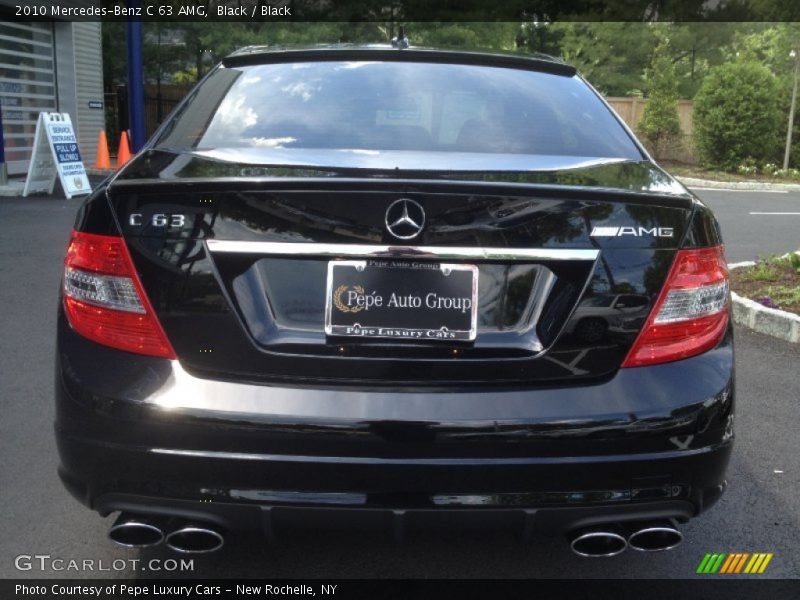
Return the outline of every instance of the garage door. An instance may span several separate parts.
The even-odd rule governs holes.
[[[27,171],[33,144],[36,122],[39,111],[56,111],[56,81],[53,44],[53,26],[48,23],[5,23],[0,23],[0,104],[2,108],[3,134],[5,153],[9,174],[21,174]]]

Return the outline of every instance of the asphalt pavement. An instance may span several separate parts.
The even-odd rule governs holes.
[[[727,258],[730,262],[753,260],[773,254],[781,254],[800,249],[800,192],[734,190],[691,188],[695,193],[714,211],[721,225]]]
[[[145,570],[150,559],[181,558],[165,550],[125,550],[105,539],[112,517],[102,519],[70,498],[56,476],[57,456],[54,442],[52,392],[55,310],[64,247],[79,201],[38,197],[29,199],[0,199],[0,305],[3,314],[0,320],[0,507],[0,577],[156,577],[161,576],[307,578],[499,578],[546,577],[691,578],[706,552],[774,552],[774,557],[763,577],[798,577],[800,573],[800,500],[800,446],[797,431],[800,420],[800,346],[737,328],[737,390],[736,445],[729,471],[730,487],[719,503],[703,516],[682,527],[686,541],[674,551],[647,554],[630,551],[612,559],[583,559],[573,556],[563,538],[540,538],[525,546],[510,533],[442,531],[415,534],[402,546],[395,546],[383,532],[331,531],[298,532],[272,546],[255,537],[232,539],[218,554],[193,557],[193,571],[180,573]],[[800,216],[763,217],[749,212],[800,212],[800,195],[698,190],[697,194],[713,208],[721,222],[730,260],[747,260],[758,254],[779,253],[798,247]],[[19,555],[45,555],[66,561],[55,565],[68,569],[71,561],[92,560],[95,570],[40,570],[34,560],[32,570],[20,571],[14,566],[32,564]],[[142,560],[134,565],[122,562],[117,559]]]

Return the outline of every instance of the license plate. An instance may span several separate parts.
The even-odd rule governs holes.
[[[327,335],[368,338],[393,338],[414,341],[472,341],[476,337],[478,278],[477,265],[426,263],[391,260],[349,261],[332,261],[328,263],[325,329]]]

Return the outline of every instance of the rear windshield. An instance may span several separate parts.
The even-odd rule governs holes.
[[[403,62],[327,61],[261,65],[217,69],[192,95],[156,141],[154,145],[179,150],[212,150],[230,148],[305,149],[482,153],[642,160],[642,155],[609,110],[579,78],[517,69],[468,65]]]

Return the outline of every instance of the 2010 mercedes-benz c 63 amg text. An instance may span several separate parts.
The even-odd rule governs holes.
[[[67,251],[59,312],[56,379],[57,435],[63,483],[77,499],[103,515],[120,510],[111,538],[131,547],[162,543],[185,552],[212,551],[237,530],[265,531],[350,518],[385,526],[396,534],[434,522],[477,523],[568,536],[574,552],[591,556],[670,548],[682,539],[677,525],[702,512],[720,497],[732,444],[734,388],[728,276],[719,229],[708,208],[655,164],[627,128],[573,68],[555,59],[415,49],[337,46],[306,49],[247,48],[225,59],[193,90],[137,156],[89,197],[80,209]]]

